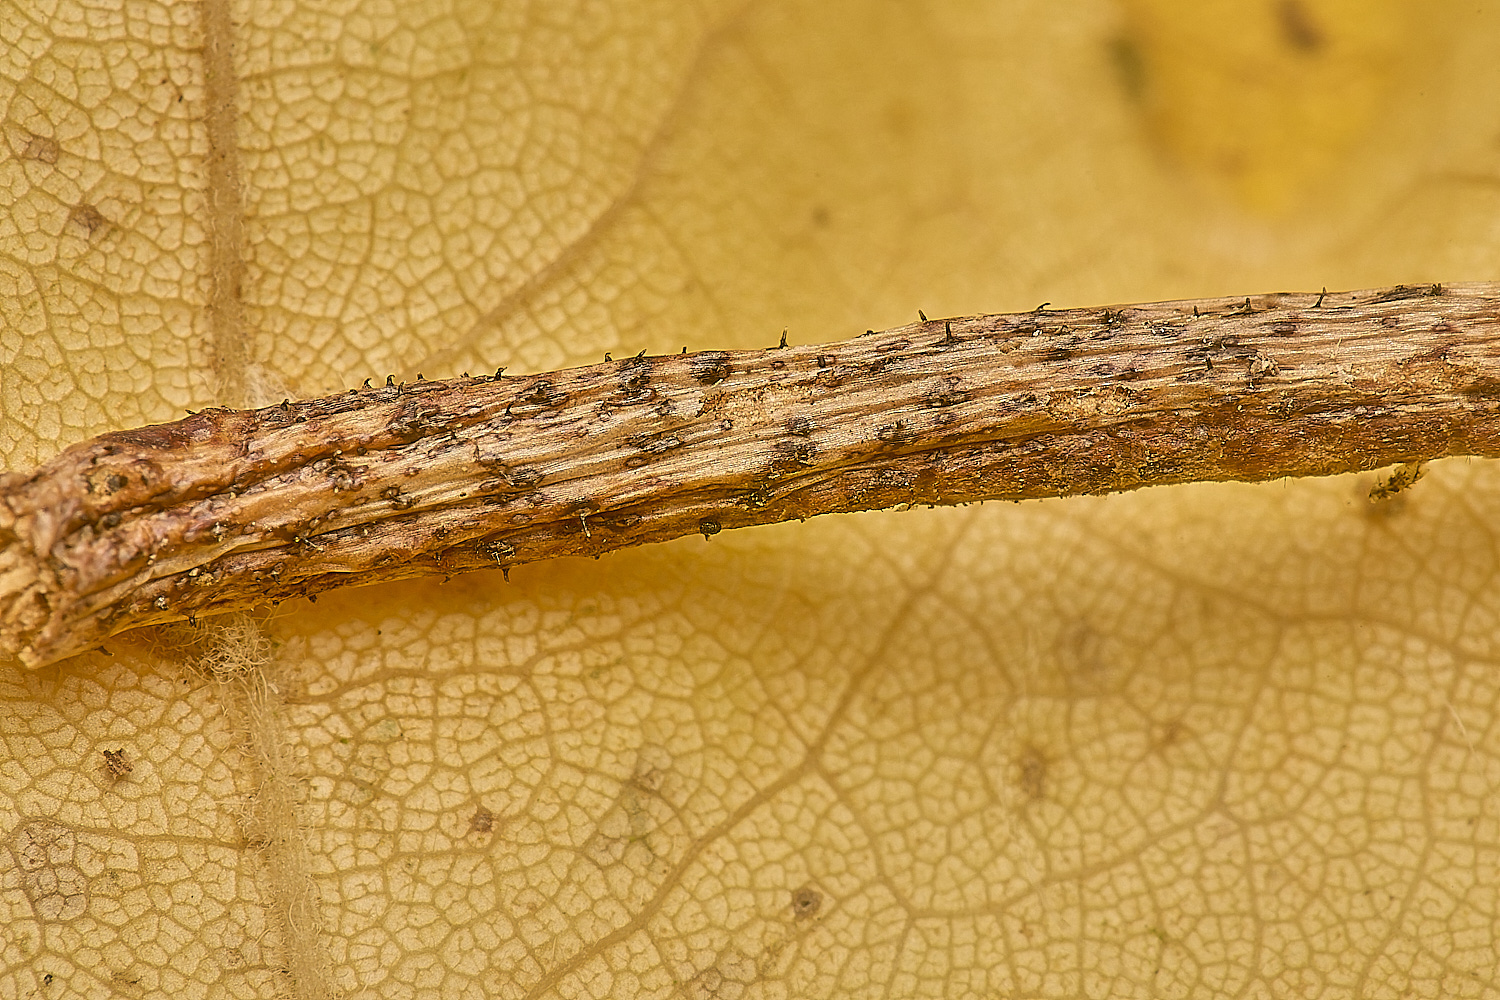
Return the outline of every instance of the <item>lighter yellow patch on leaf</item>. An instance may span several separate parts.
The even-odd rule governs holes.
[[[1448,12],[1443,4],[1415,4],[1399,0],[1263,0],[1251,4],[1229,0],[1187,3],[1176,0],[1127,0],[1125,25],[1113,45],[1122,86],[1141,107],[1165,148],[1199,177],[1234,194],[1256,211],[1276,213],[1292,208],[1319,186],[1371,129],[1381,127],[1398,90],[1431,71],[1443,48],[1439,25]]]

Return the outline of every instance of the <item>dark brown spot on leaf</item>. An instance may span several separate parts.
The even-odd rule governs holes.
[[[70,221],[83,228],[90,237],[107,225],[107,221],[97,208],[88,204],[81,204],[74,207],[70,213]]]
[[[128,776],[133,770],[133,764],[127,759],[124,749],[118,750],[106,750],[102,752],[107,773],[115,780],[120,780]]]
[[[478,806],[469,820],[469,832],[485,834],[489,833],[494,829],[495,816],[489,809],[482,806]]]

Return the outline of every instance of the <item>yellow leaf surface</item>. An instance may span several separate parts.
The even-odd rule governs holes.
[[[0,997],[311,997],[1500,996],[1499,477],[1491,463],[1452,461],[1377,507],[1367,478],[1164,489],[1104,498],[827,518],[449,582],[356,589],[261,615],[139,632],[53,668],[0,675]],[[1500,14],[1453,2],[1123,0],[1111,3],[402,0],[85,4],[7,0],[0,8],[0,462],[24,469],[83,437],[217,403],[262,404],[384,378],[548,369],[626,353],[832,340],[930,315],[1261,291],[1494,278],[1500,253]]]

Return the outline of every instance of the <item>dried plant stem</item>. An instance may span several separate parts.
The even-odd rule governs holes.
[[[1329,474],[1455,455],[1500,456],[1500,283],[1320,294],[1285,294],[927,321],[833,345],[630,359],[546,374],[390,385],[252,411],[212,410],[173,423],[105,434],[71,448],[33,473],[0,475],[0,651],[34,667],[79,652],[126,628],[228,611],[341,586],[499,567],[831,512],[1101,493],[1157,484]]]

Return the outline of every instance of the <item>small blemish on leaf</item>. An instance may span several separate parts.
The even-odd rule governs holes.
[[[122,780],[132,773],[134,765],[128,759],[123,749],[117,750],[106,750],[102,752],[106,772],[116,781]]]
[[[806,920],[816,916],[820,909],[824,898],[821,893],[809,886],[803,886],[792,893],[792,908],[794,919],[799,920]]]
[[[1016,764],[1018,785],[1024,796],[1030,801],[1038,801],[1044,799],[1049,766],[1048,760],[1041,750],[1033,745],[1027,745],[1023,750]]]
[[[58,160],[60,153],[60,146],[56,139],[31,133],[25,147],[20,154],[20,158],[54,165]]]
[[[478,806],[471,817],[469,823],[469,829],[471,833],[477,833],[486,834],[492,832],[495,819],[493,812],[484,806]]]
[[[1144,95],[1146,83],[1146,72],[1145,61],[1139,46],[1133,39],[1125,36],[1117,36],[1108,43],[1107,54],[1119,85],[1125,96],[1133,102],[1139,102]]]
[[[1323,48],[1327,42],[1326,33],[1309,12],[1306,5],[1300,0],[1282,0],[1277,6],[1277,19],[1283,40],[1292,48],[1304,54],[1312,54]]]
[[[83,228],[90,237],[109,223],[95,206],[87,204],[80,204],[72,209],[69,216],[70,221]]]
[[[1148,747],[1150,751],[1160,754],[1181,743],[1191,735],[1189,729],[1181,719],[1173,719],[1153,728]]]

